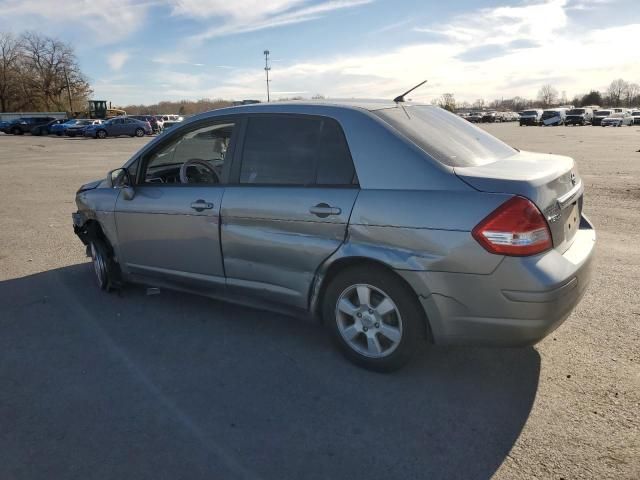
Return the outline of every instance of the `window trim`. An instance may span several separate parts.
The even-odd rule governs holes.
[[[223,116],[210,117],[175,128],[155,145],[134,160],[134,162],[140,160],[134,186],[137,187],[170,187],[174,188],[205,187],[211,187],[224,186],[228,185],[229,174],[234,163],[237,150],[238,139],[242,130],[245,121],[243,117],[239,115],[227,115]],[[148,164],[151,156],[160,150],[164,148],[179,136],[183,136],[193,131],[209,126],[234,122],[234,126],[225,162],[219,184],[204,184],[200,183],[196,184],[168,183],[148,183],[144,182]]]
[[[299,113],[283,113],[267,112],[265,113],[257,113],[245,114],[242,128],[238,133],[242,136],[238,139],[236,150],[227,185],[237,187],[257,187],[302,188],[326,188],[349,189],[359,189],[360,187],[353,157],[343,128],[340,122],[335,118],[327,115]],[[264,117],[291,118],[319,119],[320,120],[334,122],[338,129],[354,172],[351,183],[349,184],[319,184],[315,182],[308,184],[272,183],[244,183],[240,182],[240,177],[249,121],[253,118],[261,118]],[[318,163],[315,160],[314,171],[315,180],[317,180]]]

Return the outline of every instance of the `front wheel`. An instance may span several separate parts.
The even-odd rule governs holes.
[[[104,130],[99,130],[96,134],[96,138],[101,139],[105,139],[107,136],[107,132]]]
[[[138,137],[143,137],[144,135],[144,130],[141,128],[137,128],[135,131],[135,135]]]
[[[108,290],[110,284],[109,265],[110,261],[108,251],[105,244],[99,239],[93,239],[90,244],[90,249],[93,266],[98,285],[101,290]]]
[[[353,267],[339,273],[328,286],[323,303],[323,317],[342,353],[352,362],[367,369],[383,372],[387,372],[399,369],[409,361],[420,342],[425,339],[424,313],[413,291],[392,273],[381,268],[371,267]]]

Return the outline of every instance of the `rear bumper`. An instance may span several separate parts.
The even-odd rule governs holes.
[[[571,247],[563,255],[555,250],[534,257],[505,257],[492,274],[481,275],[439,272],[399,272],[414,288],[418,294],[430,324],[434,341],[439,344],[461,344],[511,346],[531,345],[539,341],[563,323],[583,296],[590,281],[595,243],[595,231],[587,219],[583,216],[579,230]]]
[[[540,123],[538,119],[536,118],[521,118],[520,117],[519,122],[521,126],[524,125],[536,126]]]

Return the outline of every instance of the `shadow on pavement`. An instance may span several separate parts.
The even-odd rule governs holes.
[[[536,394],[541,360],[534,349],[427,348],[408,368],[390,375],[375,374],[352,366],[339,355],[320,326],[287,317],[164,290],[160,295],[146,296],[144,288],[129,286],[121,295],[101,293],[94,284],[90,264],[82,264],[0,282],[0,302],[4,312],[0,318],[0,445],[2,478],[221,478],[328,479],[489,478],[504,460],[526,422]]]

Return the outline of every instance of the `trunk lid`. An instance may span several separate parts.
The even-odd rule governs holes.
[[[543,214],[549,224],[555,249],[563,252],[567,250],[572,242],[579,226],[582,208],[582,199],[583,187],[572,157],[522,151],[510,157],[480,166],[455,167],[454,171],[459,178],[477,190],[492,193],[505,193],[523,196],[533,201]]]

